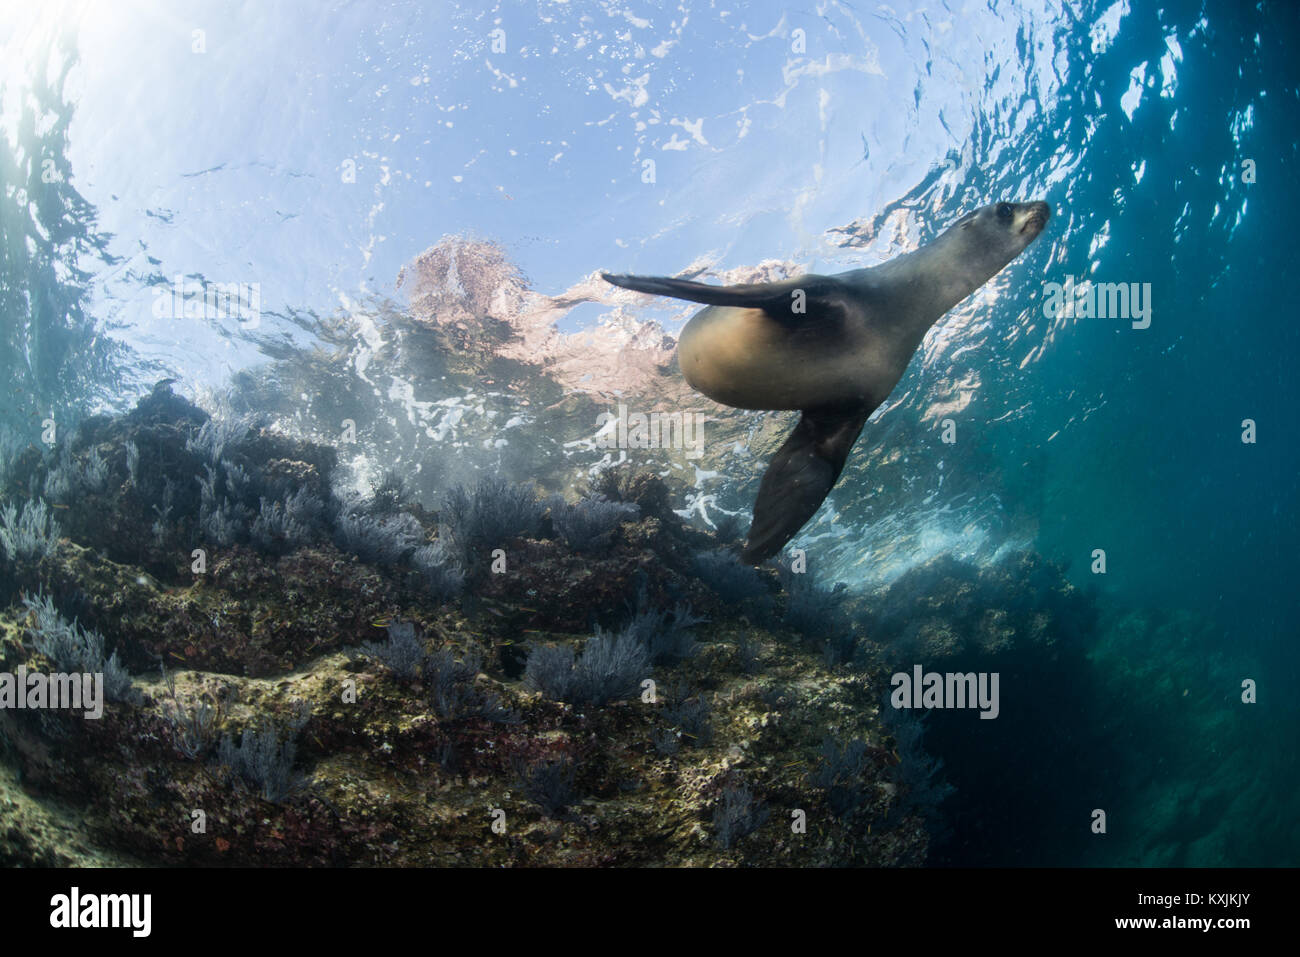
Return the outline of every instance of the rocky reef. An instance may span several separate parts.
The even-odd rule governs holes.
[[[777,572],[742,567],[718,538],[682,523],[657,476],[612,471],[579,499],[492,479],[452,489],[430,506],[408,500],[400,477],[389,475],[364,498],[334,488],[337,450],[286,436],[248,419],[213,419],[163,384],[125,416],[89,418],[55,448],[16,448],[7,465],[0,557],[0,668],[53,671],[73,660],[86,670],[117,669],[126,677],[98,720],[63,710],[0,710],[9,830],[0,840],[0,859],[9,864],[368,865],[910,865],[926,859],[928,831],[898,768],[904,756],[880,716],[883,657],[837,603],[819,625]],[[832,626],[845,634],[832,655],[824,639]]]
[[[1252,711],[1225,706],[1258,665],[1201,652],[1215,643],[1205,620],[1100,605],[1034,552],[1013,551],[978,565],[942,554],[868,593],[818,578],[816,551],[758,570],[739,563],[737,522],[707,530],[682,519],[681,491],[654,472],[610,467],[578,489],[487,477],[431,493],[390,468],[362,495],[341,460],[352,450],[292,436],[251,415],[209,415],[162,383],[126,414],[86,419],[52,446],[6,440],[0,460],[0,674],[97,672],[105,676],[102,718],[74,709],[0,707],[0,862],[11,865],[911,866],[926,863],[1188,863],[1219,859],[1229,846],[1264,853],[1232,808],[1251,769]],[[894,679],[918,666],[943,673],[996,673],[1002,682],[998,721],[968,710],[897,711],[889,703]],[[1113,811],[1115,837],[1091,841],[1084,820],[1093,806]],[[1284,820],[1286,803],[1260,783],[1248,798]]]

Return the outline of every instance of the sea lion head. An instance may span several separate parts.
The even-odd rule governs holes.
[[[1043,200],[1025,203],[1001,202],[980,207],[960,219],[949,228],[942,238],[944,245],[983,281],[995,274],[1020,254],[1043,230],[1051,214],[1050,206]]]

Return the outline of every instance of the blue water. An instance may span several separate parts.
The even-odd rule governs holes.
[[[0,14],[0,157],[5,425],[31,436],[43,417],[125,409],[165,374],[189,397],[212,399],[238,371],[303,352],[319,342],[308,316],[405,293],[394,284],[402,265],[447,234],[496,241],[539,294],[570,298],[555,316],[561,333],[595,328],[614,308],[588,281],[598,269],[668,275],[702,263],[724,271],[773,259],[826,273],[873,263],[932,238],[968,208],[1001,199],[1047,199],[1055,212],[1047,232],[988,287],[934,329],[890,401],[862,435],[849,472],[803,537],[839,579],[868,592],[938,553],[988,562],[1005,547],[1033,546],[1097,596],[1103,613],[1094,658],[1100,674],[1131,679],[1088,724],[1122,721],[1123,702],[1160,678],[1197,683],[1206,706],[1181,726],[1210,739],[1182,741],[1170,765],[1222,764],[1215,791],[1238,789],[1195,833],[1147,842],[1131,835],[1123,861],[1064,840],[1053,863],[1295,864],[1300,858],[1296,813],[1300,612],[1296,575],[1300,333],[1288,297],[1298,261],[1294,214],[1300,209],[1300,76],[1294,57],[1300,14],[1292,3],[1127,3],[904,4],[681,4],[664,13],[650,5],[576,2],[464,9],[448,4],[52,4]],[[1045,284],[1067,279],[1150,284],[1150,328],[1119,319],[1044,316]],[[155,316],[155,292],[178,277],[259,284],[259,323]],[[1173,771],[1148,782],[1143,801],[1186,803],[1193,774]],[[739,511],[753,494],[722,475],[700,478],[696,489]],[[664,303],[643,312],[673,332],[690,312]],[[1123,616],[1136,608],[1171,626],[1124,629]],[[935,439],[942,418],[955,416],[962,439],[950,448]],[[1236,703],[1245,678],[1259,682],[1259,704]],[[1106,574],[1094,573],[1094,549],[1106,552]],[[1246,724],[1214,723],[1215,708]],[[394,421],[408,411],[391,393]]]

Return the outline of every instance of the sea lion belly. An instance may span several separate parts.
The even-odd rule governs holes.
[[[759,309],[712,306],[698,312],[682,331],[678,347],[679,363],[684,377],[693,388],[717,402],[743,409],[806,409],[846,403],[861,403],[864,399],[863,378],[864,364],[858,353],[859,343],[832,341],[814,329],[789,329]]]

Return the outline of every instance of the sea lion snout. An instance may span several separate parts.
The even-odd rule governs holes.
[[[1035,235],[1044,228],[1051,215],[1051,209],[1048,203],[1041,201],[1025,204],[1026,213],[1024,222],[1019,232],[1032,231]]]

